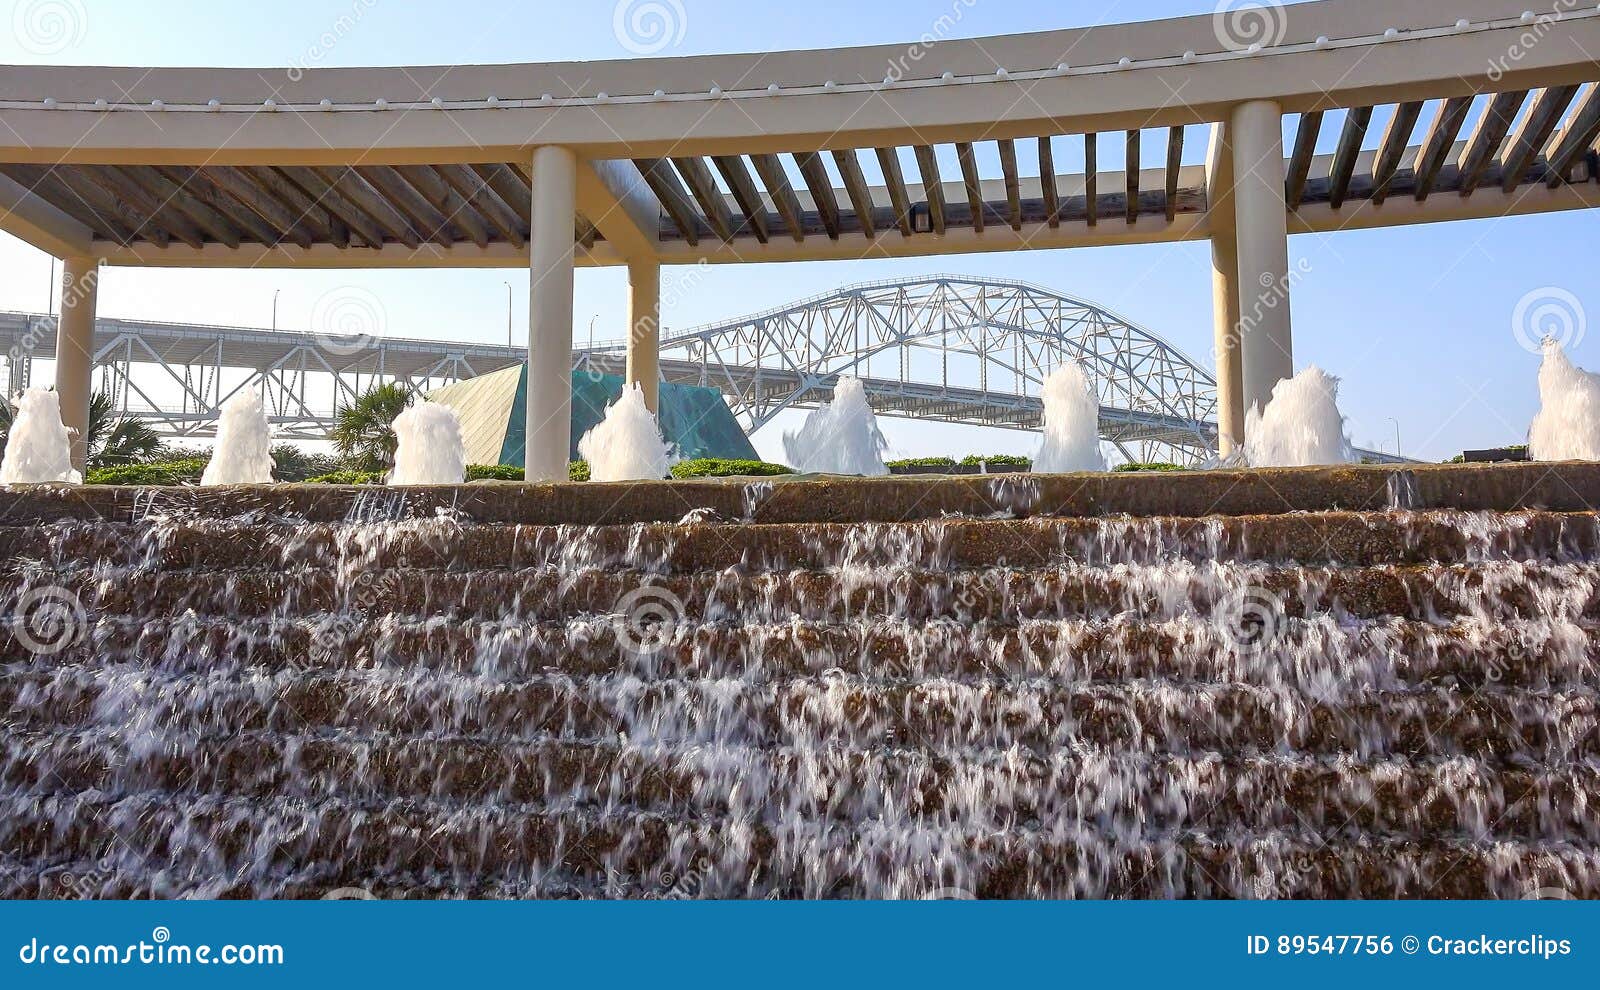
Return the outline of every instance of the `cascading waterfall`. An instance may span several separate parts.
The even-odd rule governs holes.
[[[465,476],[466,457],[459,419],[454,409],[441,404],[423,401],[406,409],[394,421],[393,426],[398,442],[394,466],[386,483],[392,486],[459,484]]]
[[[784,433],[784,443],[787,459],[793,467],[804,473],[880,476],[890,473],[882,458],[888,444],[878,426],[861,381],[845,375],[837,380],[832,401],[810,413],[798,433]]]
[[[1244,458],[1250,465],[1258,467],[1284,467],[1347,464],[1356,458],[1345,431],[1344,418],[1337,405],[1339,381],[1312,364],[1291,378],[1278,382],[1265,409],[1251,408],[1246,414]]]
[[[1600,460],[1600,376],[1573,365],[1557,340],[1546,340],[1538,382],[1541,406],[1532,423],[1529,436],[1530,457],[1537,461]]]
[[[1038,517],[1022,499],[1015,518],[940,517],[897,523],[783,521],[783,484],[743,499],[772,522],[585,526],[517,522],[527,499],[384,522],[310,521],[260,510],[154,513],[119,522],[0,523],[6,605],[48,588],[80,604],[83,627],[60,649],[35,651],[22,626],[1,628],[0,896],[314,897],[353,887],[380,897],[918,897],[951,889],[986,897],[1521,897],[1538,888],[1600,896],[1600,712],[1593,703],[1600,644],[1600,529],[1592,512],[1337,511],[1210,518]]]
[[[578,446],[579,456],[589,464],[592,481],[662,480],[669,475],[673,458],[673,448],[663,438],[655,416],[647,406],[642,389],[636,383],[625,386],[617,401],[608,407],[603,420],[581,438]]]
[[[1063,473],[1079,471],[1102,471],[1106,469],[1106,461],[1099,445],[1099,399],[1079,365],[1070,361],[1054,370],[1045,380],[1042,392],[1043,412],[1043,444],[1033,463],[1033,470],[1043,473]]]
[[[222,405],[215,448],[201,479],[202,485],[268,484],[272,482],[275,464],[270,451],[271,431],[262,398],[257,392],[247,390],[239,393]]]
[[[0,461],[0,484],[46,483],[50,482],[81,483],[82,475],[71,465],[71,433],[62,421],[59,397],[54,391],[39,387],[25,389],[17,404],[6,447]]]

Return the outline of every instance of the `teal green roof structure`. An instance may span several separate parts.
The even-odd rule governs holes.
[[[460,419],[469,463],[524,466],[527,375],[526,364],[448,385],[429,393],[428,399],[454,408]],[[661,383],[659,419],[664,439],[675,446],[680,457],[687,459],[703,457],[757,459],[756,452],[720,392],[712,388]],[[603,420],[606,408],[620,397],[623,385],[622,377],[580,371],[572,373],[572,446],[568,457],[578,459],[577,445],[582,436]]]

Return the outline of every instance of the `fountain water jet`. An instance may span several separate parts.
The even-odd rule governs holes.
[[[71,465],[71,433],[62,421],[58,394],[45,388],[36,387],[25,390],[18,404],[3,457],[0,461],[0,484],[65,482],[76,484],[82,482],[82,475]]]
[[[1104,471],[1107,465],[1098,443],[1099,399],[1077,362],[1069,362],[1055,369],[1045,380],[1042,395],[1043,407],[1043,443],[1033,465],[1034,471],[1044,473],[1064,473],[1080,471]]]
[[[810,413],[798,433],[784,433],[784,446],[789,463],[799,472],[852,475],[879,476],[890,474],[882,456],[888,446],[865,395],[864,387],[858,379],[846,376],[837,380],[832,401]]]
[[[272,484],[275,464],[270,452],[271,431],[261,396],[253,391],[243,391],[226,402],[221,409],[216,446],[201,479],[202,485]]]
[[[643,391],[637,384],[629,384],[623,390],[617,401],[608,407],[603,420],[583,436],[578,445],[579,456],[589,463],[591,479],[598,482],[645,480],[659,480],[668,476],[673,460],[673,447],[663,439],[657,420],[646,404]]]
[[[1277,383],[1264,411],[1252,406],[1246,417],[1244,459],[1253,467],[1294,467],[1350,463],[1355,459],[1353,447],[1345,433],[1344,418],[1337,405],[1339,380],[1312,364],[1292,378]]]
[[[1529,454],[1535,461],[1600,460],[1600,376],[1573,365],[1557,340],[1545,340],[1544,357],[1538,377],[1541,406],[1532,423],[1529,436]]]
[[[458,417],[454,410],[441,404],[423,401],[405,410],[394,421],[393,425],[398,441],[394,467],[386,483],[392,486],[454,484],[461,483],[465,475],[465,449]]]

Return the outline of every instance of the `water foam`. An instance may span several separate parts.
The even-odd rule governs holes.
[[[646,404],[642,389],[636,384],[628,384],[617,401],[608,407],[603,420],[583,436],[578,445],[579,456],[589,463],[591,479],[599,482],[612,481],[659,480],[668,476],[673,460],[673,447],[663,439],[657,420]]]
[[[1099,398],[1078,363],[1069,361],[1056,369],[1046,378],[1042,394],[1043,407],[1043,443],[1033,465],[1035,472],[1062,473],[1078,471],[1104,471],[1107,465],[1099,445],[1098,426]]]
[[[1291,467],[1349,463],[1355,460],[1353,447],[1345,432],[1345,420],[1337,405],[1339,380],[1312,364],[1293,377],[1277,383],[1264,411],[1252,406],[1246,417],[1244,458],[1250,465],[1258,467]]]
[[[809,414],[799,433],[784,433],[784,446],[789,463],[800,472],[873,476],[887,475],[889,471],[882,458],[888,444],[877,424],[875,416],[866,398],[864,386],[858,379],[844,375],[836,384],[832,401]]]
[[[1546,340],[1544,347],[1544,358],[1538,377],[1541,407],[1532,423],[1529,436],[1530,457],[1537,461],[1600,460],[1600,376],[1573,365],[1555,340]]]
[[[267,484],[272,482],[275,464],[270,453],[271,432],[262,398],[255,391],[243,391],[226,402],[221,409],[216,446],[201,479],[202,485]]]
[[[394,421],[393,425],[398,441],[395,464],[386,483],[394,486],[447,484],[460,484],[465,476],[466,458],[459,420],[454,410],[441,404],[423,401],[405,410]]]
[[[83,476],[71,466],[71,434],[62,421],[58,394],[45,388],[35,387],[25,390],[18,403],[6,448],[0,463],[0,484],[63,482],[80,484]]]

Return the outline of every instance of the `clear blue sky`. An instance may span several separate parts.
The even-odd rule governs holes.
[[[1408,455],[1438,459],[1469,447],[1522,441],[1536,406],[1536,360],[1511,331],[1519,299],[1552,286],[1574,294],[1588,312],[1600,314],[1592,247],[1597,217],[1591,213],[1565,214],[1293,238],[1290,251],[1310,266],[1293,297],[1297,367],[1314,362],[1344,379],[1343,404],[1358,445],[1393,449],[1395,418]],[[316,64],[339,65],[500,62],[627,57],[613,30],[614,0],[484,0],[455,4],[409,0],[275,0],[270,5],[162,0],[1,0],[0,62],[180,65],[298,65],[340,16],[362,6],[359,24]],[[732,317],[856,281],[946,271],[1022,279],[1093,299],[1157,331],[1197,358],[1207,358],[1211,341],[1209,252],[1200,243],[888,261],[715,267],[663,315],[669,330]],[[513,285],[516,337],[525,339],[527,279],[523,272],[205,272],[116,269],[102,282],[101,309],[107,315],[267,326],[275,290],[281,290],[280,326],[308,326],[317,299],[344,286],[363,286],[382,297],[388,334],[445,339],[505,340],[507,280]],[[1214,0],[1150,0],[1082,3],[1069,0],[815,0],[802,4],[758,4],[743,0],[684,0],[683,40],[663,55],[902,42],[920,37],[942,16],[959,17],[954,36],[973,36],[1212,12]],[[889,420],[884,425],[897,454],[1031,450],[1038,440],[1025,434],[966,430]],[[625,322],[621,272],[589,269],[577,275],[575,336],[617,337]],[[46,305],[49,258],[0,234],[0,308],[40,310]],[[15,31],[19,18],[46,7],[67,12],[65,47],[45,55],[28,50]],[[1570,352],[1581,366],[1600,367],[1600,344],[1585,336]],[[769,456],[782,450],[771,428],[756,443]],[[1203,158],[1204,140],[1191,138],[1185,160]],[[1369,145],[1383,129],[1375,120]]]

